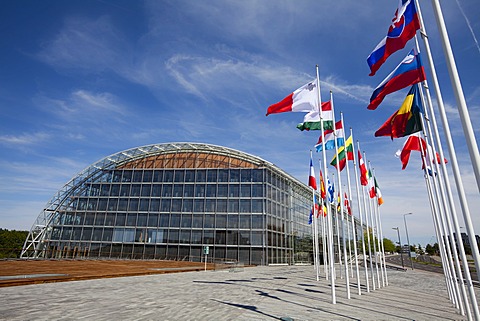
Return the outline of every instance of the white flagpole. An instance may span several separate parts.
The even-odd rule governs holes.
[[[377,229],[376,236],[377,234],[377,243],[378,251],[376,257],[378,257],[380,263],[379,264],[381,272],[382,284],[383,287],[385,287],[386,270],[384,268],[384,259],[383,261],[384,253],[382,247],[383,242],[382,233],[379,221],[380,221],[379,217],[379,213],[378,194],[375,195],[377,196],[373,199],[373,215],[375,218],[375,222]],[[377,193],[376,187],[375,183],[376,181],[374,168],[371,168],[374,181],[374,186],[376,194]]]
[[[326,221],[325,217],[325,213],[323,212],[325,199],[321,197],[322,201],[321,203],[322,213],[321,219],[322,225],[322,239],[323,255],[323,259],[324,271],[326,279],[327,280],[329,279],[328,262],[327,239]],[[323,184],[325,188],[325,181],[322,174],[321,176],[320,174],[320,184],[324,183]],[[319,160],[320,169],[321,167],[321,160]]]
[[[335,267],[334,263],[333,242],[333,230],[332,223],[331,206],[327,206],[327,219],[329,238],[329,254],[330,272],[331,290],[332,304],[336,304],[335,278]],[[321,104],[322,104],[320,86],[319,69],[317,64],[316,69],[316,73],[317,77],[319,110],[322,140],[322,143],[325,144],[325,138],[323,124],[323,116]],[[325,148],[322,148],[322,153],[324,173],[325,177],[328,177],[328,172],[326,158],[326,152]]]
[[[354,256],[356,271],[357,287],[358,291],[358,295],[361,295],[361,286],[359,270],[358,262],[357,243],[355,224],[354,220],[353,211],[353,207],[351,182],[349,169],[348,154],[347,156],[346,168],[347,174],[347,181],[349,197],[349,203],[351,211],[351,214],[349,214],[351,221],[352,229],[352,233],[354,252]],[[352,152],[354,156],[353,162],[354,162],[355,171],[356,173],[355,160],[355,151],[353,141],[353,132],[350,127],[350,137],[352,137]],[[341,113],[341,118],[343,126],[344,124],[343,113]],[[343,128],[344,133],[343,136],[346,137],[344,127]],[[355,174],[357,177],[357,184],[358,182],[358,176]],[[357,193],[358,191],[358,185],[357,187]],[[363,227],[360,228],[363,230]]]
[[[388,277],[387,273],[385,256],[383,232],[381,220],[380,211],[380,207],[378,204],[376,207],[377,212],[376,212],[378,220],[378,225],[380,234],[381,244],[382,261],[384,272],[385,278],[385,282],[384,286],[388,286]],[[375,178],[375,176],[374,171],[373,169],[373,174]],[[378,201],[378,197],[377,195],[377,199]]]
[[[465,258],[465,263],[468,268],[468,265],[463,247],[463,242],[459,243],[458,247],[460,251],[458,251],[454,239],[455,234],[452,228],[451,217],[456,216],[455,208],[453,204],[453,199],[448,198],[450,204],[447,204],[446,189],[450,196],[451,194],[450,187],[448,183],[448,172],[440,171],[438,162],[433,160],[432,164],[438,174],[438,175],[442,176],[447,183],[445,188],[439,176],[438,178],[433,177],[432,180],[435,184],[436,189],[443,206],[439,206],[440,211],[439,215],[444,215],[449,233],[450,237],[449,238],[450,242],[447,247],[447,252],[451,247],[451,252],[453,252],[454,256],[455,269],[451,267],[454,279],[456,292],[458,297],[460,296],[460,290],[463,301],[469,311],[467,293],[466,295],[465,285],[460,265],[458,253],[462,253]],[[425,110],[425,121],[422,117],[422,126],[424,130],[424,134],[427,133],[433,150],[433,155],[426,155],[430,159],[436,159],[437,152],[435,142],[433,138],[433,133],[429,115],[430,114],[435,130],[436,140],[441,150],[441,145],[432,105],[428,84],[425,82],[425,90],[428,102],[426,101],[420,86],[419,91],[424,106],[428,106]],[[470,284],[472,284],[470,272],[467,268],[465,272],[466,277]],[[464,316],[463,305],[461,300],[458,307]],[[427,154],[431,152],[427,148]]]
[[[318,251],[318,233],[317,220],[315,212],[315,195],[316,191],[312,186],[312,204],[313,202],[312,209],[312,216],[313,232],[314,232],[313,239],[314,261],[314,266],[316,274],[316,280],[319,281],[319,272]],[[310,160],[312,160],[313,159],[312,150],[310,150]],[[313,167],[313,163],[312,161],[312,165]],[[316,182],[316,177],[315,180]]]
[[[372,288],[375,292],[376,288],[375,281],[375,275],[373,267],[372,250],[371,245],[370,234],[369,213],[368,208],[370,196],[369,198],[368,184],[366,189],[364,185],[363,187],[363,191],[364,191],[363,195],[364,203],[365,218],[367,234],[368,253],[369,255],[369,264],[371,272],[372,284]],[[363,157],[365,165],[366,165],[366,156],[364,151],[363,153]]]
[[[342,201],[342,185],[339,166],[338,150],[336,130],[335,123],[336,119],[335,118],[335,112],[333,98],[333,94],[330,90],[330,98],[332,106],[333,119],[334,129],[333,127],[334,133],[334,140],[335,148],[337,152],[337,164],[338,186],[340,197],[340,214],[337,210],[337,231],[338,229],[338,215],[342,216],[341,217],[342,229],[342,240],[344,260],[344,270],[346,283],[347,299],[351,299],[348,265],[347,249],[346,244],[345,225],[344,214],[343,216],[344,210],[344,205]],[[339,258],[341,257],[340,250],[340,242],[339,245]],[[343,130],[343,119],[342,121],[342,132]],[[347,152],[345,147],[345,156],[347,156],[346,152]],[[341,265],[341,259],[340,262]]]
[[[440,35],[450,77],[457,103],[457,106],[462,124],[463,129],[476,179],[478,188],[480,192],[480,154],[469,114],[458,72],[450,42],[442,12],[440,5],[439,0],[432,0],[432,6],[434,10],[434,15],[436,19],[438,28]]]
[[[372,230],[372,234],[373,240],[372,239],[373,248],[373,252],[375,259],[375,267],[378,285],[378,289],[379,288],[381,287],[380,278],[378,259],[377,244],[375,240],[376,238],[378,243],[378,238],[377,234],[378,232],[378,228],[374,219],[374,207],[372,204],[377,199],[369,197],[369,211]],[[373,188],[375,190],[374,176],[372,175],[371,177]],[[368,168],[370,173],[372,173],[370,160],[369,162],[368,160]],[[380,271],[382,273],[383,275],[383,271]]]
[[[421,34],[424,41],[426,52],[430,67],[433,83],[437,96],[438,109],[442,120],[447,145],[449,149],[450,158],[452,169],[457,187],[457,191],[467,232],[472,249],[472,253],[474,260],[477,273],[477,277],[480,281],[480,255],[473,228],[469,207],[467,202],[462,180],[451,135],[447,117],[432,55],[418,0],[416,0],[416,4],[421,27]],[[480,314],[475,294],[472,283],[461,236],[460,228],[457,217],[446,166],[443,161],[444,157],[437,126],[432,107],[430,107],[437,143],[439,147],[440,156],[442,161],[441,166],[443,172],[443,176],[450,205],[457,243],[461,257],[462,264],[467,278],[467,284],[469,291],[470,300],[472,303],[476,320],[480,320]],[[442,16],[439,4],[434,2],[439,18]],[[443,19],[439,19],[443,21],[437,21],[442,24],[446,35],[446,30]],[[429,91],[427,91],[427,99],[429,96]],[[478,160],[475,166],[479,166]],[[477,184],[479,183],[477,175]]]
[[[426,162],[427,157],[431,159],[432,155],[427,146],[423,146],[423,142],[420,140],[421,149],[420,150],[422,162],[425,166],[424,171],[424,178],[431,191],[432,199],[437,209],[436,211],[437,219],[437,226],[441,234],[449,238],[448,242],[443,236],[441,236],[443,244],[443,254],[445,258],[445,266],[447,270],[447,273],[451,288],[451,298],[457,309],[460,309],[462,316],[464,313],[463,305],[460,301],[460,291],[458,285],[457,273],[453,264],[452,252],[449,240],[453,242],[451,235],[450,237],[445,222],[445,212],[446,208],[441,204],[440,198],[441,196],[434,178],[430,180],[426,168],[427,160]],[[427,138],[425,134],[425,126],[422,119],[422,125],[423,129],[422,136],[427,144]],[[470,319],[470,311],[468,308],[468,314]],[[425,155],[424,149],[427,151]]]
[[[459,168],[455,150],[450,131],[448,120],[446,113],[433,59],[428,39],[422,17],[418,0],[416,0],[416,4],[422,30],[422,34],[429,63],[434,87],[436,92],[439,112],[442,120],[445,136],[449,150],[450,158],[452,169],[456,183],[458,195],[470,243],[472,247],[472,253],[474,260],[478,278],[480,281],[480,254],[476,240],[470,213]],[[452,215],[455,227],[455,233],[457,237],[457,243],[462,244],[460,236],[461,234],[456,215]],[[446,29],[443,20],[441,17],[441,10],[436,0],[433,0],[436,13],[441,21],[437,22],[442,24],[445,31]],[[445,164],[442,161],[442,167],[445,173],[447,173]],[[475,317],[480,321],[480,311]],[[441,159],[443,160],[442,150],[440,147]],[[475,166],[480,166],[478,160]],[[444,179],[449,176],[444,175]],[[477,176],[477,186],[479,181]],[[471,292],[469,296],[473,296]],[[472,285],[468,284],[469,288]]]
[[[361,237],[362,245],[363,262],[364,266],[366,286],[367,292],[370,292],[369,278],[368,271],[368,267],[366,259],[366,252],[364,232],[363,225],[364,225],[363,220],[363,211],[361,194],[360,190],[361,190],[357,165],[357,154],[354,147],[354,168],[356,180],[356,188],[358,208],[359,213]],[[357,140],[358,152],[359,150],[359,143]],[[360,283],[360,280],[357,281]],[[351,132],[352,134],[352,129]]]

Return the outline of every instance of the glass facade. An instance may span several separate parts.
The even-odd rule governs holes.
[[[67,258],[172,259],[177,260],[201,261],[204,247],[209,246],[209,261],[238,261],[247,264],[292,264],[301,257],[310,259],[311,247],[311,228],[308,224],[307,214],[311,205],[311,192],[309,188],[273,165],[257,157],[226,148],[211,145],[182,143],[145,146],[112,155],[89,167],[68,183],[50,201],[35,222],[25,243],[22,257]]]

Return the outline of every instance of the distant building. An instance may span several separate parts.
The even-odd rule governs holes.
[[[31,228],[22,252],[22,258],[113,258],[136,259],[166,259],[202,261],[204,247],[209,246],[209,259],[242,261],[246,264],[267,264],[292,263],[311,259],[312,228],[308,223],[308,214],[312,205],[312,192],[310,188],[274,165],[258,157],[225,147],[195,143],[169,143],[150,145],[126,150],[104,158],[88,167],[68,182],[46,205]]]

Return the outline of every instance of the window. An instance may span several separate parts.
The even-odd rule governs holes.
[[[240,228],[243,229],[250,229],[251,227],[251,223],[250,225],[251,216],[249,215],[240,215]]]
[[[123,242],[123,237],[124,231],[123,227],[122,229],[119,228],[115,228],[113,231],[113,242]]]
[[[217,182],[217,170],[215,169],[208,169],[207,172],[207,182]]]
[[[206,171],[204,170],[197,170],[196,173],[196,182],[205,182],[206,180]]]
[[[148,184],[143,184],[141,188],[141,196],[148,197],[150,196],[151,192],[152,185]]]
[[[183,184],[174,184],[173,192],[173,196],[176,197],[182,197],[183,195]]]
[[[231,169],[230,172],[229,182],[239,182],[240,180],[240,170],[236,169]]]
[[[162,197],[171,197],[172,195],[172,190],[173,186],[170,184],[164,184],[162,190]]]
[[[217,187],[218,187],[217,196],[220,197],[227,197],[228,195],[228,185],[226,184],[218,184]]]
[[[249,184],[241,184],[240,193],[240,197],[251,197],[251,185]]]
[[[197,184],[196,186],[195,184],[195,196],[198,197],[204,197],[205,195],[205,185],[201,184]]]
[[[184,170],[177,170],[175,171],[174,180],[176,182],[182,182],[183,184],[184,180],[184,172],[185,174]]]
[[[215,223],[216,228],[226,228],[227,224],[227,215],[221,214],[223,215],[216,215],[216,225]]]
[[[243,213],[250,213],[251,211],[251,201],[247,199],[248,200],[241,199],[240,202],[240,212]]]
[[[134,196],[140,196],[140,191],[141,185],[139,184],[132,184],[131,189],[131,194],[129,195]]]
[[[230,185],[229,188],[229,197],[239,197],[239,185]]]
[[[124,236],[123,241],[126,242],[134,242],[135,240],[135,229],[131,228],[126,228],[124,232]]]
[[[206,187],[207,187],[206,190],[206,197],[216,197],[216,185],[214,184],[207,184]]]

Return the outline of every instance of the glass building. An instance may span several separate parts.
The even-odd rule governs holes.
[[[150,145],[126,150],[104,158],[88,167],[63,186],[46,205],[33,224],[22,251],[22,258],[110,258],[133,259],[165,259],[201,261],[205,246],[209,248],[209,261],[238,261],[247,264],[292,264],[299,260],[310,261],[312,249],[312,230],[307,218],[311,207],[312,192],[310,188],[274,165],[258,157],[225,147],[195,143],[169,143]]]

